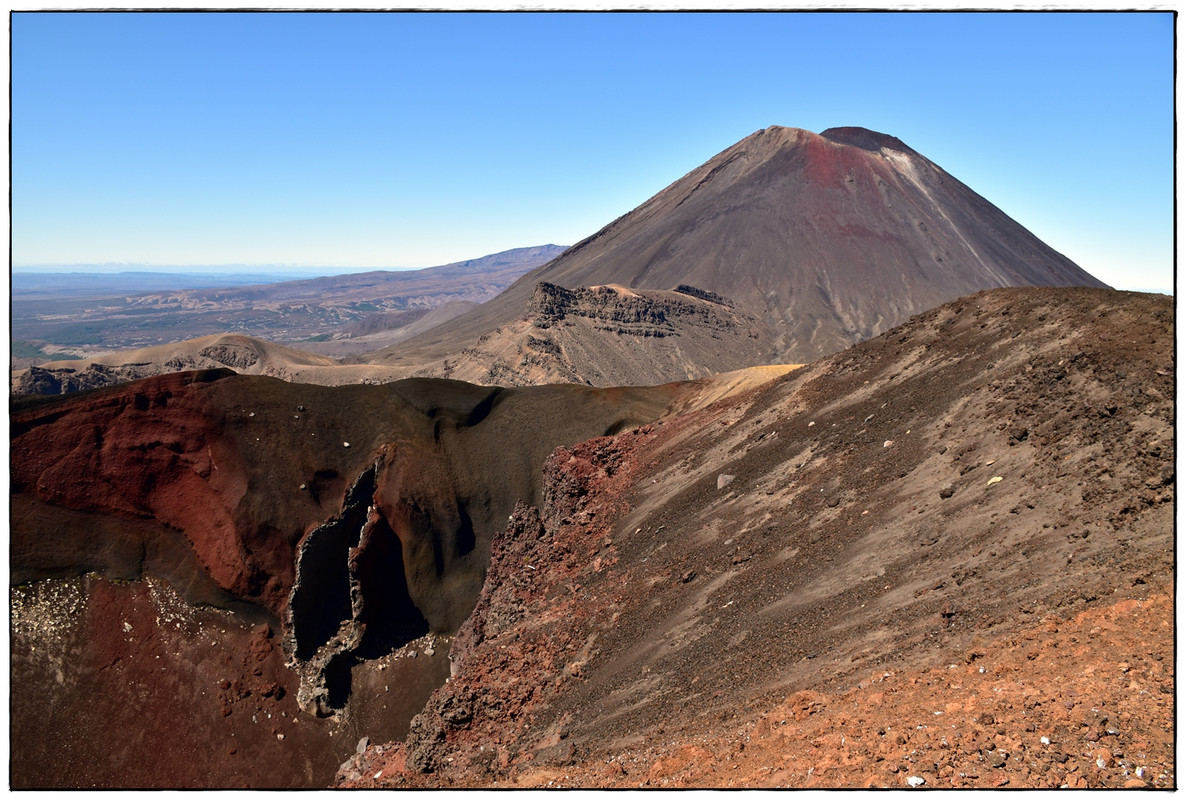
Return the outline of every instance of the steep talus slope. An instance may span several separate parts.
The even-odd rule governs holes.
[[[556,451],[546,465],[543,505],[521,505],[492,547],[492,565],[475,613],[454,640],[455,674],[415,720],[406,742],[373,746],[343,767],[339,778],[354,786],[614,786],[661,785],[904,786],[908,777],[947,787],[1173,785],[1171,618],[1174,486],[1173,299],[1092,289],[1010,289],[981,293],[926,312],[876,338],[746,393],[685,415]]]
[[[538,503],[541,465],[553,448],[655,419],[671,403],[679,388],[593,390],[570,386],[502,390],[422,378],[377,386],[320,387],[218,370],[162,376],[63,398],[21,400],[12,413],[11,578],[19,604],[40,608],[36,599],[55,585],[85,610],[103,597],[135,627],[144,615],[145,580],[164,581],[180,602],[236,612],[211,638],[249,646],[252,624],[268,626],[267,644],[296,671],[274,679],[284,691],[251,690],[252,669],[211,660],[201,680],[229,678],[232,699],[267,696],[314,715],[335,714],[339,732],[350,729],[387,690],[372,672],[352,677],[358,662],[381,657],[423,635],[451,635],[470,612],[487,569],[489,542],[519,500]],[[66,727],[46,730],[35,705],[21,704],[13,720],[16,785],[91,785],[89,776],[59,776],[60,760],[83,751],[122,765],[132,785],[148,774],[151,785],[182,785],[136,757],[137,718],[108,719],[76,713],[89,692],[101,692],[108,707],[136,703],[141,690],[97,655],[102,621],[75,625],[79,613],[52,604],[14,645],[13,686],[52,694]],[[323,727],[316,741],[323,751],[317,779],[262,771],[255,785],[328,782],[334,729]],[[169,715],[218,715],[220,700],[198,683],[183,709],[167,705]],[[165,646],[160,614],[137,630],[139,658]],[[202,786],[239,774],[228,752],[214,752]],[[445,679],[440,659],[401,678],[407,685]],[[64,679],[56,684],[37,655],[57,648],[67,653],[53,666]],[[114,658],[130,670],[131,652]],[[177,667],[178,651],[169,651],[168,667]],[[67,647],[60,630],[76,631]]]
[[[729,298],[739,313],[762,321],[769,363],[805,363],[878,334],[915,314],[974,291],[1007,286],[1104,286],[945,171],[895,138],[859,128],[835,128],[817,134],[794,128],[770,127],[743,139],[546,265],[522,277],[497,298],[438,329],[366,359],[375,363],[413,365],[463,360],[465,347],[525,314],[536,286],[543,281],[569,289],[614,283],[632,290],[671,290],[682,283]],[[612,337],[603,337],[607,350],[622,346]]]

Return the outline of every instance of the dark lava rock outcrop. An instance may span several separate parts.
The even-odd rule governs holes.
[[[485,385],[525,386],[564,382],[598,385],[645,385],[663,381],[696,379],[736,369],[739,364],[760,364],[770,360],[769,339],[758,320],[735,311],[727,298],[683,284],[674,291],[638,291],[616,286],[566,288],[545,282],[535,287],[526,316],[483,336],[457,357],[417,371],[418,375],[454,378]]]
[[[1104,286],[936,164],[893,137],[860,128],[832,128],[820,134],[776,126],[756,131],[545,265],[523,276],[502,294],[469,313],[366,360],[439,374],[442,363],[465,375],[466,361],[488,357],[478,340],[513,324],[532,308],[537,287],[545,283],[570,290],[611,285],[642,293],[685,285],[729,299],[737,316],[758,320],[761,361],[751,361],[755,348],[741,347],[730,365],[711,364],[712,371],[770,363],[807,363],[884,332],[915,314],[976,291],[1009,286]],[[658,359],[643,384],[686,378],[683,365]],[[635,346],[609,329],[599,337],[602,350],[612,357]],[[611,376],[581,375],[598,386]]]

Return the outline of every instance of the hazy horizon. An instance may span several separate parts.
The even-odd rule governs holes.
[[[775,124],[812,130],[855,125],[894,135],[959,179],[1082,268],[1116,288],[1173,287],[1173,16],[1171,12],[811,12],[741,13],[13,12],[11,16],[11,258],[19,271],[118,266],[298,272],[420,269],[549,241],[579,242],[752,132]]]

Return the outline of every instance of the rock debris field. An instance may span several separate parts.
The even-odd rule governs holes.
[[[185,376],[13,411],[12,787],[609,787],[1176,788],[1174,638],[1174,322],[1172,297],[1089,289],[1008,289],[982,292],[925,312],[880,336],[799,369],[763,368],[646,390],[487,390],[444,381],[333,389],[298,386],[260,377]],[[367,532],[355,545],[325,526],[364,473],[375,489],[361,504]],[[293,647],[340,647],[316,677],[328,690],[319,717],[297,703],[308,674]],[[296,618],[313,639],[294,644],[288,605],[294,586],[326,592],[325,616]],[[297,543],[315,530],[342,565],[319,573],[297,559]],[[159,494],[138,493],[141,463],[153,463]],[[416,610],[415,626],[374,615],[374,608]],[[411,409],[397,423],[382,415],[399,402]],[[309,433],[350,448],[315,449]],[[65,469],[81,477],[71,484],[48,479]]]

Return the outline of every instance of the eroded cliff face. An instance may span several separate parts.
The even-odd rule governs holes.
[[[564,382],[603,386],[643,385],[697,379],[772,360],[771,340],[756,317],[737,311],[726,297],[684,284],[672,290],[636,290],[614,285],[568,288],[541,281],[536,287],[520,318],[483,335],[456,356],[417,370],[415,374],[456,378],[483,384],[525,386]]]

